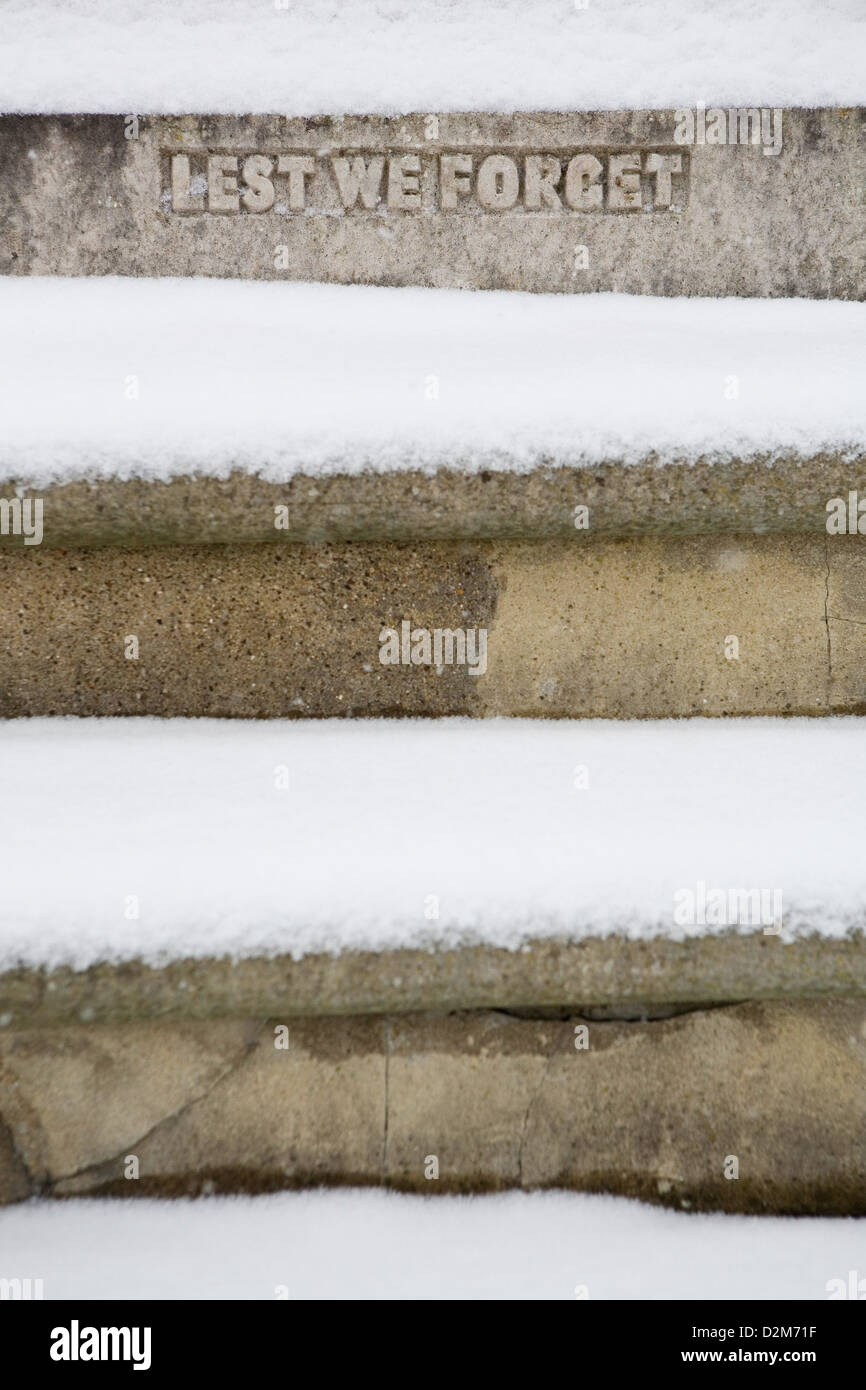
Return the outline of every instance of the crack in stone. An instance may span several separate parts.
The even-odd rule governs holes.
[[[391,1034],[391,1018],[387,1015],[384,1020],[384,1116],[381,1177],[384,1185],[388,1180],[387,1154],[389,1127],[389,1065],[392,1039]]]
[[[555,1036],[551,1049],[546,1058],[541,1078],[535,1092],[529,1099],[524,1116],[521,1131],[518,1150],[518,1184],[520,1188],[524,1189],[523,1170],[523,1162],[524,1148],[530,1113],[540,1097],[548,1081],[551,1065],[554,1059],[562,1049]]]
[[[18,1164],[26,1186],[28,1196],[37,1195],[41,1189],[41,1184],[32,1172],[26,1159],[17,1142],[15,1131],[12,1125],[6,1122],[2,1113],[0,1113],[0,1137],[7,1138],[14,1159]]]
[[[593,1024],[613,1022],[640,1027],[648,1023],[659,1022],[693,1013],[702,1013],[717,1009],[732,1008],[754,997],[750,994],[745,997],[694,1002],[671,1001],[667,1002],[658,1001],[640,1008],[620,1002],[610,1005],[586,1006],[567,1005],[560,1008],[550,1006],[501,1008],[490,1009],[489,1012],[511,1020],[561,1022]]]
[[[5,1065],[0,1065],[0,1074],[14,1078],[13,1087],[19,1088],[17,1096],[9,1103],[19,1111],[17,1122],[6,1113],[0,1111],[0,1124],[8,1134],[13,1152],[23,1168],[32,1195],[39,1195],[50,1182],[47,1157],[49,1145],[41,1113],[29,1098],[18,1074],[11,1067],[7,1056]],[[20,1146],[18,1134],[32,1130],[30,1146],[34,1151],[35,1167],[31,1167]]]
[[[825,579],[824,619],[826,632],[827,646],[827,668],[828,672],[827,699],[827,705],[829,710],[832,698],[832,656],[829,608],[830,570],[829,543],[829,537],[825,535],[825,562],[826,566]]]
[[[235,1057],[195,1095],[186,1100],[173,1111],[163,1116],[145,1132],[124,1146],[122,1150],[72,1172],[59,1174],[49,1180],[52,1189],[59,1183],[92,1173],[113,1164],[119,1164],[122,1158],[136,1147],[148,1141],[162,1127],[180,1117],[194,1105],[207,1098],[214,1089],[243,1065],[259,1042],[269,1021],[266,1017],[262,1022],[253,1036],[244,1046],[240,1055]]]

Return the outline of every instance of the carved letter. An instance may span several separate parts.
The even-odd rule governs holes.
[[[601,210],[603,193],[600,181],[603,167],[600,161],[592,155],[585,154],[572,157],[567,167],[565,181],[565,200],[570,209],[586,212]]]
[[[347,210],[354,208],[360,194],[363,205],[367,210],[374,210],[379,202],[379,194],[385,162],[384,157],[376,156],[371,158],[368,165],[363,156],[355,156],[351,160],[341,157],[333,157],[331,162],[343,206]]]
[[[274,187],[269,176],[272,171],[272,161],[269,157],[259,154],[253,154],[246,158],[243,165],[243,178],[248,187],[243,195],[243,204],[250,212],[261,213],[270,210],[274,203]]]
[[[561,202],[555,186],[560,182],[562,170],[561,163],[556,157],[532,155],[527,157],[525,167],[525,208],[530,211],[540,210],[542,206],[559,209]]]
[[[465,153],[443,154],[440,160],[440,188],[441,208],[445,211],[452,211],[457,208],[459,196],[466,196],[470,191],[473,166],[472,155]]]
[[[421,167],[419,157],[413,154],[408,154],[401,156],[391,156],[388,161],[387,204],[389,210],[412,210],[420,208],[421,202],[419,176]]]
[[[191,197],[190,192],[190,160],[187,154],[177,154],[172,156],[171,163],[171,175],[172,207],[175,212],[181,212],[204,211],[204,200],[200,197]]]
[[[238,160],[236,156],[213,155],[208,158],[208,203],[210,211],[230,212],[239,210],[239,194],[237,188],[237,176]]]
[[[482,163],[478,171],[477,186],[478,199],[483,207],[490,210],[503,211],[513,208],[519,196],[519,176],[517,166],[514,160],[504,155],[489,155]]]
[[[288,204],[291,212],[299,212],[305,209],[305,178],[315,173],[315,162],[312,157],[295,155],[280,155],[278,159],[278,174],[288,174],[288,183],[289,193]]]
[[[640,154],[635,152],[610,156],[608,186],[608,206],[610,210],[641,210],[640,187]]]
[[[651,153],[646,159],[646,171],[655,176],[654,208],[669,208],[672,200],[672,173],[681,173],[682,159],[680,155],[663,155],[656,153]]]

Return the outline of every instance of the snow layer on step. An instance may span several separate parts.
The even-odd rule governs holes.
[[[834,301],[665,299],[616,295],[567,296],[220,281],[11,278],[0,283],[0,471],[35,486],[82,476],[163,477],[196,471],[223,476],[239,466],[279,481],[298,471],[327,473],[424,467],[528,469],[546,462],[640,461],[654,450],[669,460],[740,457],[779,450],[802,454],[866,446],[866,304]]]
[[[812,930],[836,937],[863,923],[866,904],[866,719],[711,721],[707,722],[387,721],[32,720],[0,723],[2,890],[0,897],[0,964],[88,965],[96,961],[290,953],[486,942],[516,949],[534,936],[691,936],[727,928],[675,921],[676,893],[697,888],[781,890],[784,938]],[[576,767],[587,768],[589,788],[576,788]]]
[[[42,1278],[45,1299],[175,1299],[274,1300],[278,1289],[290,1299],[518,1299],[575,1300],[578,1285],[592,1301],[642,1299],[827,1299],[829,1280],[841,1280],[847,1293],[850,1269],[862,1269],[866,1222],[848,1218],[785,1218],[679,1214],[609,1197],[567,1193],[512,1194],[476,1197],[425,1197],[353,1190],[160,1202],[150,1200],[37,1202],[0,1211],[1,1275]]]
[[[864,13],[859,0],[664,0],[592,0],[584,9],[571,0],[279,0],[174,0],[143,0],[128,6],[113,0],[5,0],[0,55],[0,99],[7,110],[51,111],[274,112],[306,116],[334,111],[390,113],[451,110],[584,109],[694,106],[695,102],[785,106],[854,105],[866,96]]]

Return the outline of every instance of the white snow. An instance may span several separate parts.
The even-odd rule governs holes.
[[[656,449],[672,460],[743,457],[760,452],[862,448],[866,440],[866,304],[836,301],[667,299],[619,295],[563,296],[208,280],[46,279],[0,280],[0,470],[35,487],[80,476],[156,477],[196,471],[224,477],[236,466],[282,481],[293,473],[449,467],[527,469],[544,462],[639,461]]]
[[[866,15],[859,0],[588,0],[583,9],[570,0],[240,0],[136,0],[3,0],[0,54],[0,101],[5,110],[143,112],[272,112],[299,115],[339,112],[438,112],[458,110],[587,109],[695,106],[695,102],[767,106],[854,105],[866,97]]]
[[[250,1198],[210,1198],[193,1201],[113,1201],[37,1202],[0,1210],[0,1277],[42,1279],[45,1299],[382,1299],[707,1300],[827,1299],[831,1279],[849,1286],[849,1270],[863,1271],[866,1254],[866,1221],[849,1218],[786,1218],[680,1214],[609,1197],[567,1193],[512,1194],[478,1197],[421,1197],[367,1190],[317,1191]]]
[[[822,720],[668,721],[401,721],[31,720],[0,723],[2,890],[0,897],[0,964],[88,965],[99,960],[292,953],[488,941],[515,949],[537,935],[691,936],[723,928],[674,922],[675,892],[698,887],[781,889],[784,940],[812,930],[834,937],[863,924],[866,901],[866,719],[830,718]],[[589,789],[574,786],[577,765],[588,768]],[[370,661],[377,660],[377,631],[369,631]],[[431,894],[438,899],[438,918],[427,916]]]

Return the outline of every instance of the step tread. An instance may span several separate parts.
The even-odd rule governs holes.
[[[779,954],[812,935],[842,943],[863,924],[862,790],[866,769],[863,719],[677,721],[645,723],[501,721],[262,722],[199,720],[31,720],[0,724],[0,744],[10,793],[0,809],[5,870],[0,916],[0,965],[38,969],[138,962],[317,957],[386,952],[437,954],[486,947],[518,957],[542,946],[598,940],[669,943],[700,938],[748,939]],[[711,889],[778,889],[783,897],[781,933],[765,933],[754,903],[752,920],[700,922],[700,883]],[[749,917],[745,906],[726,906],[723,917]]]
[[[866,304],[828,301],[666,299],[616,295],[568,296],[213,281],[20,278],[0,282],[0,398],[4,410],[0,475],[35,488],[83,479],[166,479],[193,474],[224,479],[240,470],[274,483],[302,475],[434,473],[444,467],[468,475],[610,465],[721,462],[754,458],[757,474],[776,456],[807,461],[866,449]]]
[[[0,89],[6,109],[15,111],[266,110],[314,116],[338,104],[340,111],[430,111],[462,109],[604,109],[630,102],[638,106],[687,106],[702,98],[709,104],[851,105],[863,96],[862,77],[850,57],[862,44],[862,24],[854,6],[823,8],[818,21],[812,4],[767,0],[759,7],[719,7],[710,0],[659,0],[647,14],[625,0],[582,8],[556,0],[461,0],[460,5],[443,7],[437,0],[404,0],[383,6],[371,0],[344,0],[339,4],[294,0],[282,8],[256,0],[236,0],[227,11],[195,0],[168,0],[147,6],[146,16],[104,0],[72,7],[34,0],[4,15],[4,40],[0,57]]]

